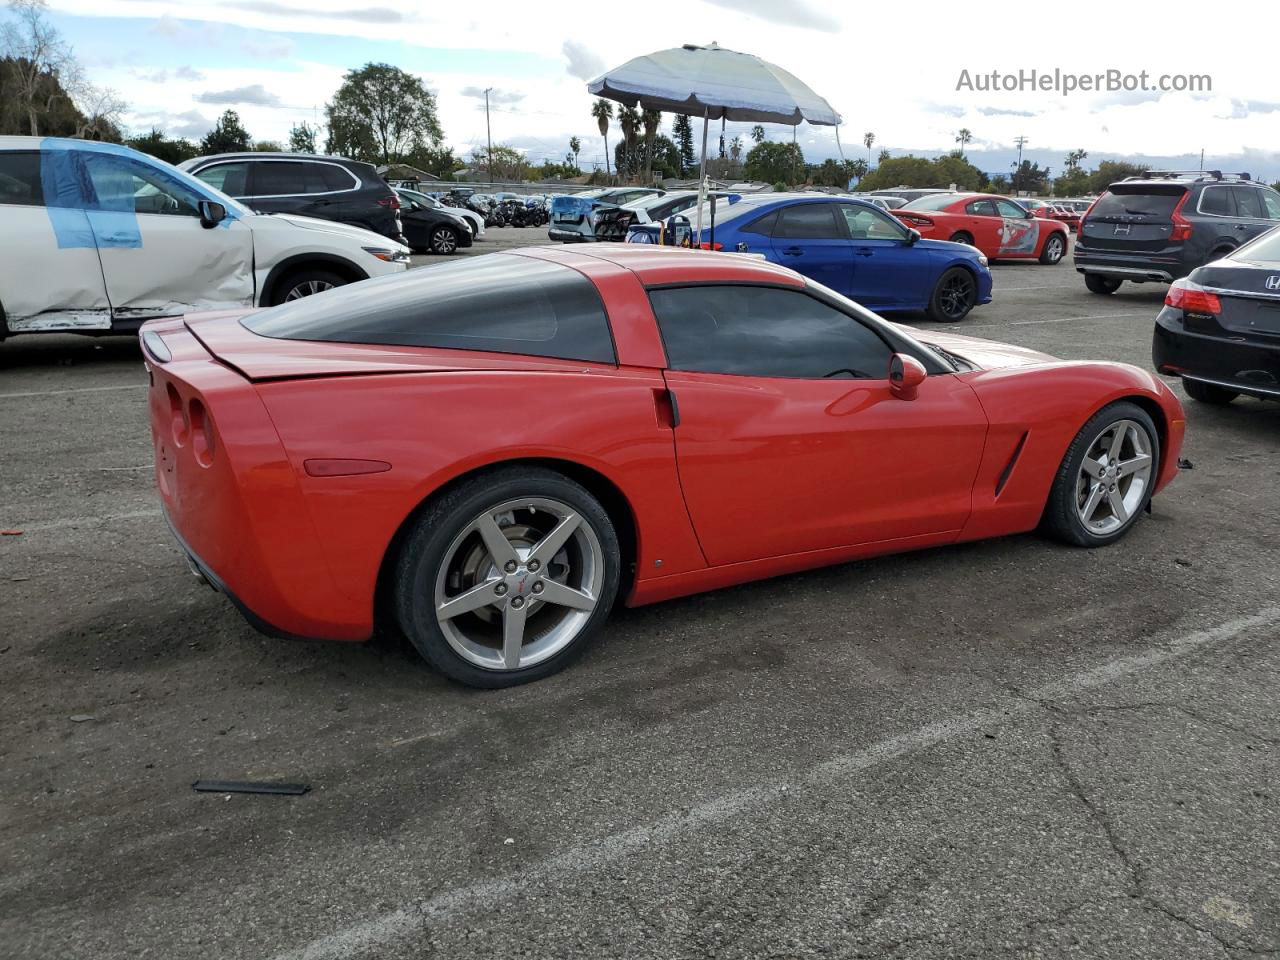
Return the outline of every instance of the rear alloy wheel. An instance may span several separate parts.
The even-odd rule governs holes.
[[[1091,273],[1085,273],[1084,278],[1086,287],[1090,292],[1101,295],[1109,295],[1117,291],[1123,282],[1119,279]]]
[[[344,285],[347,281],[341,276],[331,271],[307,268],[290,274],[277,286],[276,304],[294,301]]]
[[[1087,547],[1104,546],[1122,537],[1137,520],[1151,498],[1158,473],[1160,456],[1158,435],[1151,417],[1141,408],[1130,402],[1118,402],[1103,409],[1088,421],[1073,440],[1057,474],[1046,506],[1044,522],[1049,532],[1069,543]]]
[[[400,624],[413,645],[432,666],[455,681],[474,687],[501,688],[536,680],[559,671],[579,656],[607,617],[618,587],[620,556],[617,538],[607,513],[585,488],[552,470],[503,469],[462,484],[422,513],[403,547],[397,566],[396,597]]]
[[[945,272],[939,279],[931,297],[927,310],[927,317],[934,322],[956,322],[964,319],[975,304],[977,289],[975,279],[969,271],[961,267],[953,267]]]
[[[444,225],[440,225],[432,229],[428,239],[428,248],[432,253],[442,255],[450,255],[456,252],[460,244],[460,240],[456,231],[451,227]]]
[[[1187,395],[1196,401],[1212,405],[1227,405],[1240,396],[1238,392],[1212,384],[1185,378],[1181,381],[1183,388]]]
[[[953,242],[965,244],[972,246],[974,243],[974,239],[972,235],[964,231],[959,231],[951,236],[949,240]]]
[[[1063,234],[1055,231],[1045,241],[1039,260],[1040,264],[1055,265],[1061,261],[1066,251],[1066,243]]]

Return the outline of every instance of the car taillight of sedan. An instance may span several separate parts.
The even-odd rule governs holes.
[[[1220,297],[1186,278],[1175,281],[1166,293],[1165,306],[1180,310],[1185,314],[1208,316],[1219,316],[1222,310]]]
[[[910,212],[901,212],[895,211],[896,215],[905,222],[914,226],[919,226],[930,227],[935,225],[935,221],[925,216]]]
[[[401,205],[399,200],[395,193],[376,200],[379,206],[387,207],[396,211],[401,210]]]

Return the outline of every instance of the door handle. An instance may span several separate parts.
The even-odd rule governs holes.
[[[680,417],[678,403],[675,393],[669,388],[664,389],[655,387],[652,391],[657,415],[661,425],[671,429],[678,427],[680,423]]]
[[[803,255],[803,249],[797,246],[793,246],[784,248],[783,253],[788,256],[799,256]]]
[[[859,256],[866,257],[870,257],[874,255],[874,251],[870,249],[864,248],[859,248],[855,250],[855,254]]]
[[[1249,229],[1249,225],[1245,224],[1236,224],[1235,227],[1236,230],[1245,230]]]

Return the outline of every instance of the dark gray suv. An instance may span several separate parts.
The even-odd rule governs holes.
[[[1073,259],[1090,292],[1110,295],[1124,282],[1169,282],[1184,277],[1199,266],[1218,259],[1280,223],[1280,193],[1250,179],[1249,174],[1224,174],[1218,171],[1157,171],[1111,184],[1081,221]]]

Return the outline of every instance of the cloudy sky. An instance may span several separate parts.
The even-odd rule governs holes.
[[[1028,155],[1060,171],[1064,152],[1083,147],[1090,161],[1129,155],[1185,164],[1205,149],[1207,165],[1280,178],[1280,87],[1266,63],[1239,51],[1249,11],[1196,23],[1193,41],[1185,18],[1145,15],[1135,6],[1076,0],[1069,15],[1024,1],[973,6],[918,2],[908,17],[899,4],[853,4],[823,0],[683,0],[664,18],[662,4],[592,5],[499,0],[470,4],[437,0],[401,5],[372,0],[50,0],[55,23],[74,46],[92,80],[115,89],[130,103],[130,126],[199,138],[224,109],[234,108],[258,139],[284,139],[292,123],[323,120],[323,106],[348,69],[376,59],[419,74],[436,94],[447,141],[464,155],[486,136],[482,89],[495,87],[491,103],[494,141],[522,147],[534,161],[563,158],[571,134],[583,138],[583,164],[604,159],[584,80],[637,55],[680,44],[710,42],[759,55],[790,70],[828,99],[846,120],[840,131],[845,156],[863,156],[862,133],[876,132],[876,151],[934,153],[952,148],[958,128],[972,130],[975,163],[991,172],[1007,168],[1015,136],[1028,137]],[[1211,76],[1211,90],[1196,92],[1055,92],[956,90],[960,77],[1031,70],[1085,74],[1148,71],[1151,82],[1183,70]],[[809,159],[837,156],[839,148],[831,129],[801,127],[797,135]],[[773,126],[770,137],[789,140],[791,130]]]

